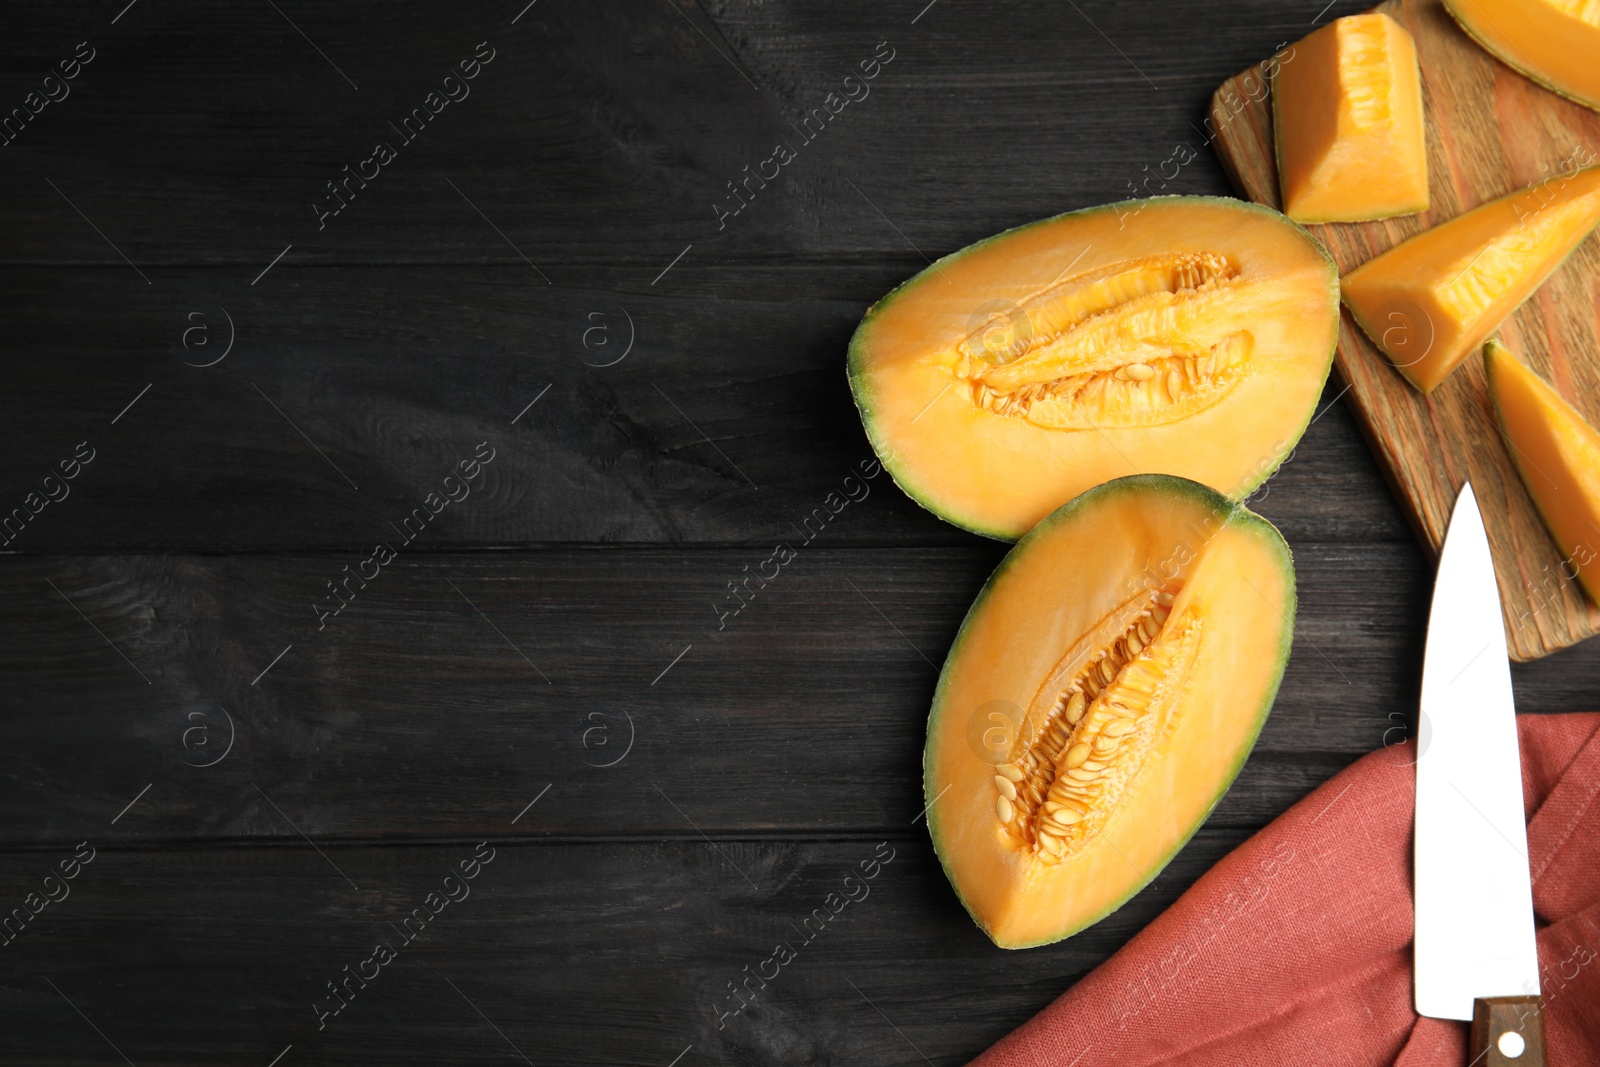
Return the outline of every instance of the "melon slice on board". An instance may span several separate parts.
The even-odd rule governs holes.
[[[1373,220],[1428,210],[1429,196],[1420,72],[1411,34],[1381,11],[1340,18],[1295,44],[1293,60],[1277,66],[1272,89],[1276,156],[1285,213],[1299,223]]]
[[[1561,578],[1576,578],[1593,601],[1600,602],[1600,434],[1548,384],[1496,340],[1485,345],[1484,356],[1490,395],[1511,456],[1528,492],[1562,554]]]
[[[1347,273],[1341,280],[1342,298],[1360,327],[1417,389],[1429,393],[1552,273],[1600,222],[1600,166],[1563,174],[1492,201],[1415,236]]]

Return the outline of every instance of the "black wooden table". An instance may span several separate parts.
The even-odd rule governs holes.
[[[1359,754],[1398,738],[1415,695],[1429,573],[1333,386],[1295,457],[1255,500],[1295,547],[1302,596],[1296,644],[1276,710],[1241,778],[1195,842],[1127,908],[1067,943],[1017,954],[996,950],[970,922],[941,876],[919,817],[921,732],[938,665],[969,600],[1004,548],[941,524],[879,476],[735,616],[727,593],[871,457],[844,383],[843,346],[867,303],[934,257],[1014,223],[1139,192],[1228,192],[1198,124],[1213,84],[1354,4],[927,3],[508,0],[486,3],[110,0],[64,5],[28,0],[0,14],[0,232],[4,232],[0,610],[0,851],[0,1060],[6,1063],[127,1063],[960,1064],[1032,1014],[1126,941],[1226,851]],[[1590,645],[1516,671],[1519,704],[1530,711],[1586,708],[1600,648]],[[878,861],[869,892],[801,941],[796,929],[862,862]],[[734,992],[780,940],[804,947],[751,1001]]]

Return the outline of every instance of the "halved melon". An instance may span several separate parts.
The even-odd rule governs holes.
[[[1336,270],[1330,258],[1305,231],[1271,209],[1220,197],[1156,197],[1069,213],[1002,233],[945,257],[888,294],[868,311],[849,345],[849,378],[870,442],[900,486],[922,505],[959,526],[1000,539],[1016,539],[1059,505],[1091,486],[1120,475],[1158,471],[1193,478],[1236,498],[1249,495],[1292,450],[1312,414],[1331,362],[1338,321]]]
[[[1600,109],[1600,4],[1595,0],[1444,0],[1444,6],[1470,36],[1504,63],[1555,92],[1591,108]]]
[[[1557,176],[1495,200],[1408,239],[1345,275],[1341,283],[1343,301],[1360,327],[1418,390],[1429,393],[1548,277],[1600,222],[1600,167],[1590,167]]]
[[[950,881],[977,923],[1002,948],[1028,947],[1066,938],[1115,910],[1155,876],[1200,826],[1237,775],[1272,705],[1292,641],[1296,597],[1290,550],[1272,524],[1200,484],[1168,475],[1119,478],[1083,493],[1044,520],[1012,549],[973,603],[945,663],[930,715],[924,765],[929,831]]]
[[[1393,19],[1379,11],[1339,18],[1296,44],[1293,61],[1279,65],[1273,80],[1274,141],[1285,213],[1297,222],[1364,221],[1428,210],[1429,197],[1420,73],[1413,38]]]
[[[1483,349],[1489,389],[1498,420],[1523,483],[1565,559],[1560,569],[1564,578],[1576,577],[1593,602],[1600,603],[1600,433],[1537,374],[1522,364],[1499,342],[1490,340]]]

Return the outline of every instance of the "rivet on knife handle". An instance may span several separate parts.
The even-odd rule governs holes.
[[[1474,1016],[1470,1031],[1468,1063],[1475,1067],[1546,1067],[1545,1038],[1542,997],[1536,996],[1478,998],[1474,1004]]]

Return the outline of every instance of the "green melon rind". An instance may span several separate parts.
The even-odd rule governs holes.
[[[1443,6],[1463,32],[1487,53],[1511,69],[1553,93],[1586,108],[1600,111],[1600,100],[1590,99],[1551,81],[1548,76],[1522,63],[1485,39],[1471,24],[1468,17],[1459,9],[1461,0],[1443,0]]]
[[[940,518],[970,532],[1004,542],[1017,541],[1015,533],[986,526],[978,519],[941,510],[935,493],[917,484],[908,471],[903,469],[892,447],[881,438],[866,376],[868,335],[875,320],[902,292],[936,276],[941,266],[1033,227],[1107,211],[1136,210],[1155,201],[1183,201],[1221,205],[1266,216],[1298,232],[1320,254],[1327,268],[1329,289],[1334,307],[1339,305],[1338,267],[1329,252],[1313,234],[1275,209],[1230,197],[1163,195],[1111,203],[1067,212],[1014,227],[949,253],[900,284],[870,306],[852,336],[847,353],[847,374],[852,396],[872,448],[898,487],[916,503]],[[1239,489],[1237,499],[1244,500],[1276,472],[1298,443],[1314,415],[1316,404],[1309,405],[1301,424],[1288,435],[1280,452],[1259,464],[1259,476]],[[1339,316],[1334,315],[1330,327],[1321,379],[1325,386],[1338,340]]]
[[[1033,948],[1065,939],[1102,920],[1142,891],[1175,857],[1201,828],[1238,776],[1255,745],[1276,698],[1292,645],[1297,605],[1297,595],[1292,552],[1278,529],[1268,520],[1201,483],[1171,475],[1149,474],[1128,476],[1098,485],[1056,509],[1015,545],[984,584],[969,609],[947,655],[929,715],[923,765],[926,820],[933,847],[951,887],[976,924],[1001,948],[1009,949]],[[1010,944],[999,941],[963,895],[941,841],[942,816],[936,804],[937,796],[933,780],[933,749],[946,708],[944,702],[951,670],[959,655],[966,632],[983,609],[988,595],[1016,559],[1021,557],[1035,541],[1047,537],[1055,527],[1069,523],[1081,511],[1127,492],[1163,491],[1191,497],[1227,516],[1226,525],[1241,525],[1261,537],[1281,558],[1288,594],[1277,644],[1277,675],[1263,697],[1237,761],[1218,776],[1216,792],[1184,836],[1137,884],[1131,884],[1126,893],[1098,914],[1082,917],[1053,936],[1030,942]]]

